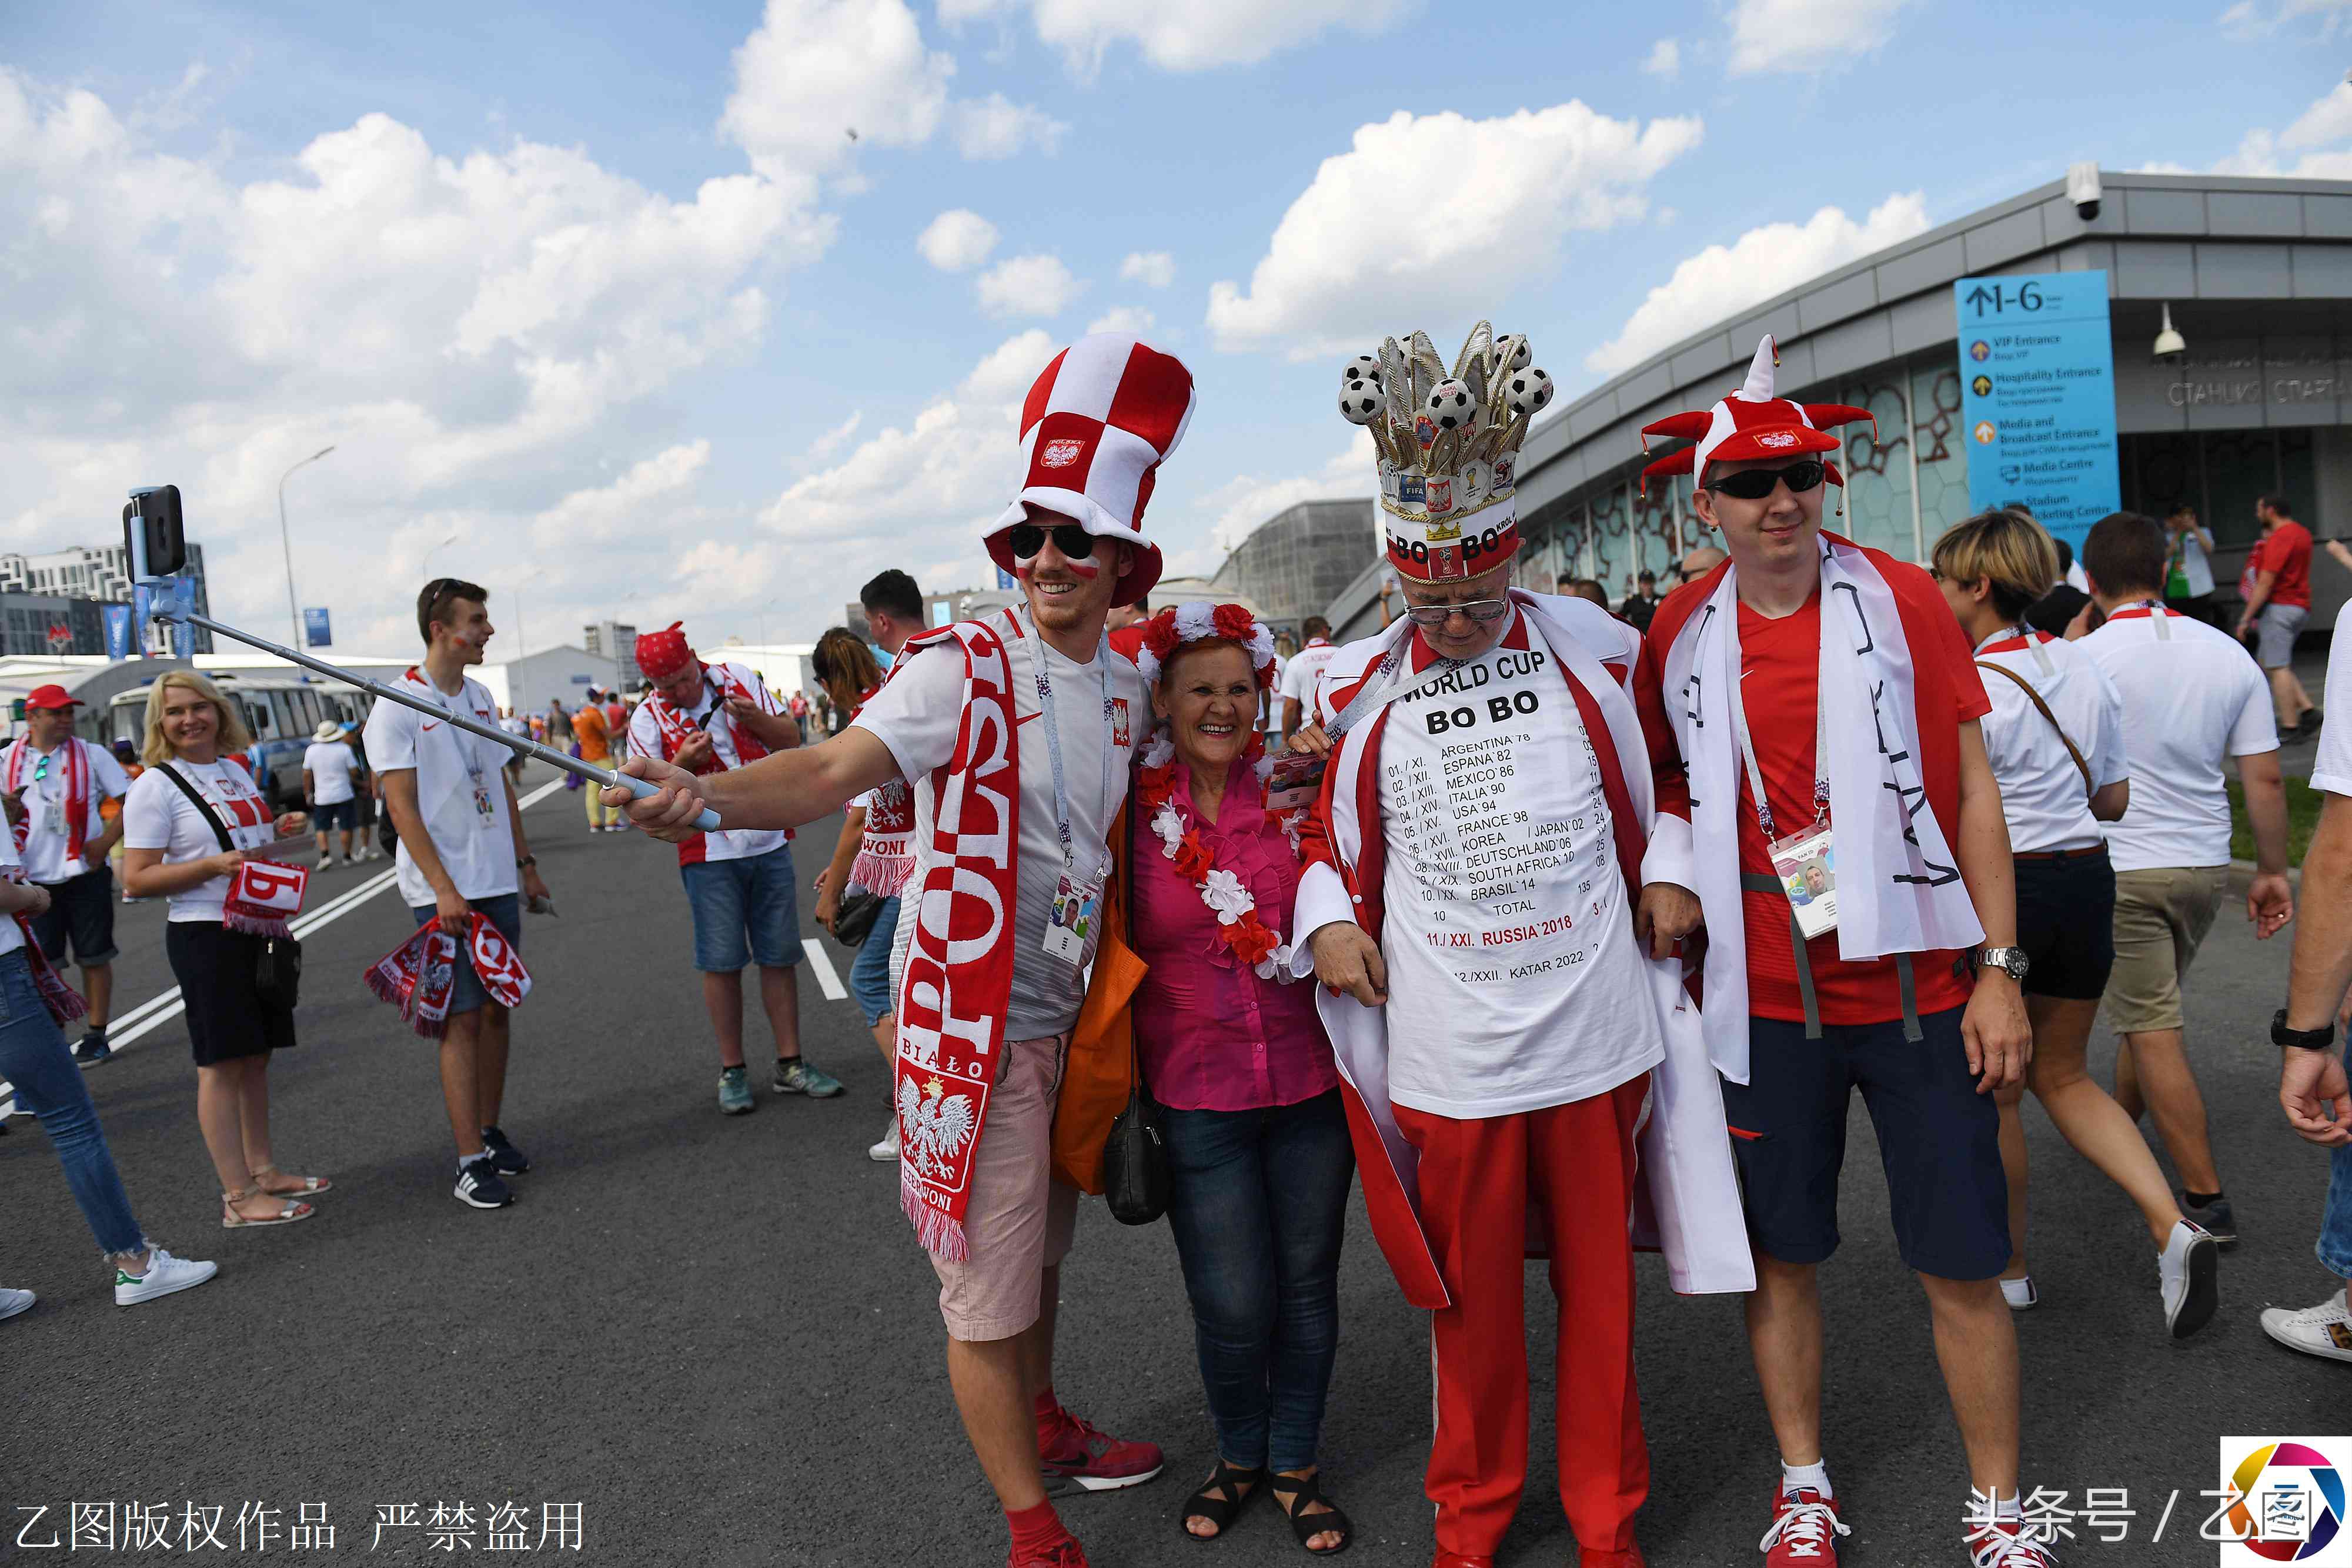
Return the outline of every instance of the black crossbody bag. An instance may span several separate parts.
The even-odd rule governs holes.
[[[1169,1163],[1159,1105],[1150,1097],[1140,1071],[1139,1040],[1130,1019],[1131,1085],[1129,1101],[1112,1124],[1103,1149],[1103,1181],[1108,1207],[1116,1219],[1129,1226],[1153,1224],[1166,1212],[1170,1185]],[[1123,909],[1129,946],[1133,948],[1136,893],[1135,821],[1139,805],[1132,788],[1128,805],[1127,873]]]
[[[257,990],[264,1002],[289,1014],[297,1007],[302,963],[301,945],[297,937],[260,936],[253,977]],[[199,810],[214,831],[224,852],[236,852],[228,830],[214,808],[176,768],[165,763],[160,768]]]

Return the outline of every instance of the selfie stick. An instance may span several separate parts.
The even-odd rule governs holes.
[[[375,681],[229,626],[204,615],[160,608],[153,611],[152,619],[171,622],[184,622],[278,656],[310,670],[365,690],[380,699],[390,701],[497,743],[523,757],[534,758],[594,784],[625,789],[638,800],[657,795],[658,788],[646,780],[587,763],[537,742],[503,732],[462,712],[448,709],[394,686]],[[707,831],[719,830],[721,821],[716,811],[706,808],[696,820],[696,825]]]

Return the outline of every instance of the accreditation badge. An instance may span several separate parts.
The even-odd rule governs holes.
[[[1837,919],[1832,828],[1827,821],[1819,821],[1794,834],[1770,842],[1767,849],[1801,936],[1809,940],[1836,930]]]
[[[1098,880],[1080,880],[1066,873],[1059,881],[1043,945],[1048,955],[1082,968],[1092,959],[1099,922],[1102,884]]]

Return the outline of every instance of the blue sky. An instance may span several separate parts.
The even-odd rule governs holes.
[[[274,489],[286,465],[331,442],[338,451],[289,485],[301,600],[334,610],[341,645],[397,653],[414,640],[408,605],[425,565],[484,580],[497,611],[520,594],[533,648],[606,614],[720,637],[812,639],[873,570],[898,564],[942,589],[987,580],[976,537],[1015,482],[1013,408],[1051,351],[1107,317],[1187,360],[1202,399],[1187,444],[1165,466],[1147,525],[1179,570],[1199,570],[1283,503],[1366,489],[1370,474],[1334,409],[1337,361],[1387,332],[1423,327],[1449,350],[1479,317],[1526,334],[1566,397],[1757,298],[2059,174],[2069,162],[2352,177],[2352,115],[2340,3],[1984,10],[1883,0],[1733,0],[1642,7],[1444,7],[1409,0],[779,0],[668,16],[604,4],[547,10],[415,4],[378,15],[200,5],[16,8],[0,26],[1,447],[16,455],[0,509],[0,549],[98,541],[132,484],[179,482],[215,571],[215,603],[268,632],[284,620]]]

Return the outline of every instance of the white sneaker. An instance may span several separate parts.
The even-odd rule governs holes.
[[[35,1304],[37,1297],[35,1292],[28,1290],[0,1288],[0,1319],[10,1318],[26,1311]]]
[[[2031,1274],[2017,1280],[2004,1278],[2000,1281],[2000,1290],[2008,1306],[2013,1312],[2030,1310],[2039,1305],[2038,1289]]]
[[[114,1293],[118,1306],[128,1306],[197,1286],[212,1279],[218,1271],[216,1263],[180,1259],[160,1247],[153,1248],[145,1275],[134,1276],[118,1267]]]
[[[2159,1257],[2159,1290],[2170,1337],[2186,1339],[2211,1320],[2218,1304],[2218,1242],[2208,1231],[2185,1219],[2176,1223]]]
[[[2273,1340],[2294,1350],[2326,1358],[2352,1363],[2352,1308],[2347,1308],[2347,1291],[2342,1290],[2315,1307],[2294,1312],[2278,1308],[2265,1309],[2260,1315],[2261,1326]]]
[[[900,1156],[900,1135],[898,1119],[893,1114],[884,1138],[869,1147],[868,1155],[871,1160],[879,1163],[897,1161]]]

